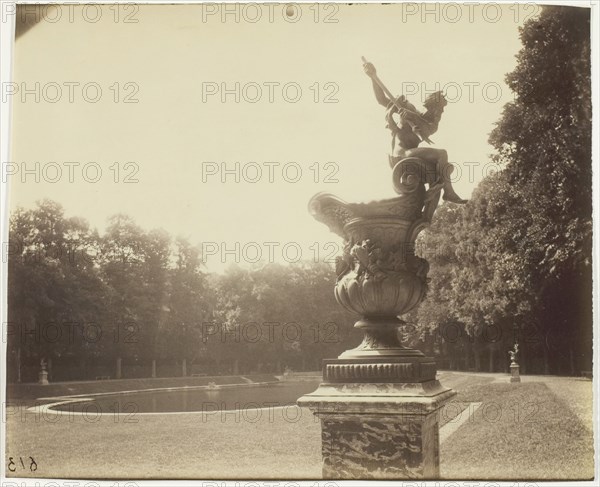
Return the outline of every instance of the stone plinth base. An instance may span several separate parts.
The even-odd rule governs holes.
[[[373,359],[361,361],[337,360],[327,360],[324,364],[324,381],[315,392],[301,397],[298,401],[299,406],[308,407],[321,419],[322,435],[323,477],[330,479],[432,479],[439,478],[439,433],[438,412],[456,393],[444,387],[435,378],[435,365],[431,368],[432,358],[415,358],[394,361]]]
[[[42,385],[47,385],[49,384],[48,377],[48,372],[45,370],[43,370],[39,372],[38,377],[38,383]]]
[[[512,364],[510,365],[511,375],[510,382],[521,382],[520,375],[520,370],[519,372],[520,366],[517,364]]]

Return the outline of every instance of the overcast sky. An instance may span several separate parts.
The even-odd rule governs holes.
[[[307,203],[314,193],[325,190],[352,202],[395,197],[387,158],[391,135],[385,127],[384,109],[375,102],[370,81],[362,71],[361,55],[374,63],[382,80],[395,95],[404,92],[419,109],[427,93],[445,87],[449,102],[434,139],[436,147],[447,149],[460,177],[454,184],[459,195],[467,198],[484,174],[492,149],[486,141],[505,104],[511,97],[503,77],[514,69],[520,44],[517,31],[524,18],[534,13],[532,5],[453,8],[431,5],[431,13],[397,5],[303,6],[290,12],[283,6],[239,8],[224,18],[214,7],[183,5],[141,6],[137,12],[122,6],[104,6],[102,10],[63,7],[20,37],[15,44],[14,79],[19,92],[13,96],[12,162],[18,163],[10,187],[11,205],[31,206],[45,196],[62,203],[68,216],[81,216],[102,231],[110,214],[127,213],[146,229],[159,227],[197,243],[225,243],[229,249],[256,241],[267,260],[269,244],[280,262],[283,245],[297,241],[304,258],[313,258],[318,247],[321,260],[340,239],[307,213]],[[234,171],[239,161],[239,183],[231,173],[222,183],[221,162]],[[22,162],[35,173],[39,161],[39,183],[32,172],[22,184]],[[207,261],[210,270],[222,269],[218,256]],[[287,260],[295,260],[296,246],[287,247]],[[247,258],[254,259],[256,246],[247,247]],[[222,88],[231,90],[222,100]],[[22,100],[23,89],[31,92]]]

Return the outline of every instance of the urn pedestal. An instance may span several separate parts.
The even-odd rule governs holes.
[[[393,383],[374,382],[322,383],[318,390],[299,399],[298,405],[308,407],[321,419],[322,437],[323,479],[434,479],[439,478],[439,434],[438,411],[456,393],[443,387],[436,380],[420,383],[397,382]]]
[[[398,317],[416,307],[424,298],[427,288],[428,262],[414,254],[417,234],[428,225],[439,200],[439,192],[426,194],[424,184],[429,183],[426,164],[419,159],[409,158],[398,162],[393,171],[394,186],[399,197],[363,204],[347,203],[330,194],[317,194],[310,202],[309,209],[315,218],[345,239],[344,253],[336,262],[337,282],[335,288],[335,297],[339,304],[361,317],[354,326],[365,334],[357,347],[323,363],[323,381],[317,390],[300,398],[297,405],[310,408],[321,420],[322,436],[323,477],[331,479],[434,479],[439,477],[439,434],[438,411],[456,394],[436,380],[436,362],[417,350],[404,347],[398,339],[398,328],[403,323]]]

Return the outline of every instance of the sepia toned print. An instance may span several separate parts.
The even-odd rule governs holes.
[[[2,4],[2,28],[14,26],[12,77],[1,79],[2,110],[10,108],[10,149],[2,163],[3,192],[7,190],[3,240],[6,304],[2,320],[4,385],[4,477],[8,483],[52,478],[57,485],[143,485],[146,480],[195,481],[207,486],[230,480],[242,485],[341,485],[348,480],[384,480],[393,484],[484,485],[505,480],[516,486],[542,481],[589,481],[595,478],[592,214],[592,122],[591,23],[597,4],[477,3],[130,3],[107,4]]]

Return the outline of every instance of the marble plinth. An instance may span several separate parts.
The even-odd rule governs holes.
[[[321,419],[322,437],[323,479],[439,479],[439,411],[456,393],[440,384],[435,378],[435,366],[431,358],[423,357],[388,362],[371,359],[362,361],[328,360],[324,362],[324,381],[317,390],[300,398],[298,402],[299,406],[308,408]]]
[[[38,383],[42,385],[47,385],[49,384],[48,377],[48,372],[45,370],[41,370],[38,375]]]
[[[521,382],[520,375],[520,365],[514,363],[510,365],[511,375],[510,382]]]

